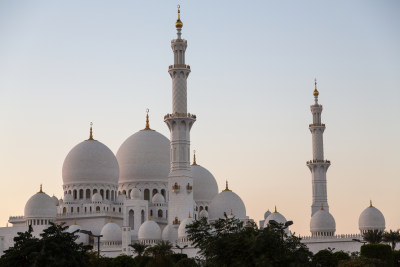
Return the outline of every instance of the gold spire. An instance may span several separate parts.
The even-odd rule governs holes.
[[[196,160],[196,153],[195,155],[196,151],[197,150],[192,151],[194,152],[193,159],[193,164],[191,165],[197,165]]]
[[[233,212],[231,208],[230,215],[233,216]]]
[[[181,20],[180,19],[180,5],[176,6],[178,7],[178,18],[175,24],[175,26],[177,29],[181,29],[183,26],[183,24]]]
[[[112,215],[110,218],[110,223],[114,222],[112,220]]]
[[[323,203],[321,203],[321,206],[320,210],[324,210]]]
[[[42,184],[40,184],[40,191],[37,193],[44,193],[42,190]]]
[[[148,216],[148,221],[151,221],[151,215]]]
[[[315,89],[313,93],[314,96],[318,96],[319,94],[318,90],[317,89],[317,80],[315,77]]]
[[[372,202],[372,200],[370,200],[370,206],[368,207],[373,207]]]
[[[222,191],[231,191],[228,186],[228,182],[226,179],[226,186],[225,190]]]
[[[147,115],[146,113],[146,124],[144,129],[142,130],[152,130],[149,125],[149,110],[147,107],[146,111]]]
[[[76,220],[75,218],[74,221],[73,225],[77,225]]]
[[[189,214],[188,218],[192,218],[191,215],[190,211],[189,209]]]
[[[90,135],[88,140],[94,140],[93,137],[93,133],[92,128],[93,124],[91,121],[90,126]]]
[[[275,209],[274,213],[278,213],[277,210],[277,208],[275,204]]]

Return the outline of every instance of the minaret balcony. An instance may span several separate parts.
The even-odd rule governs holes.
[[[182,68],[191,70],[190,69],[190,65],[182,64],[173,64],[175,65],[171,65],[170,64],[169,69],[178,68]]]
[[[180,190],[180,184],[179,186],[176,182],[172,187],[172,191],[175,193],[178,193]]]
[[[178,112],[172,114],[168,114],[164,116],[164,120],[171,118],[189,118],[196,119],[196,115],[189,113],[176,113]]]
[[[313,123],[315,124],[309,124],[309,128],[310,127],[316,126],[325,127],[325,124],[317,123]]]
[[[307,166],[308,164],[317,163],[326,163],[330,164],[331,162],[328,160],[311,160],[309,161],[306,162]]]

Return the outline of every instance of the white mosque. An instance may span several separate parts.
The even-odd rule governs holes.
[[[205,168],[197,164],[195,154],[190,165],[190,131],[196,120],[196,115],[189,113],[187,107],[187,79],[191,71],[185,60],[187,41],[181,38],[183,25],[178,9],[178,19],[175,24],[177,31],[177,38],[171,41],[175,64],[169,66],[168,71],[172,79],[172,113],[164,116],[164,120],[170,131],[170,139],[150,128],[148,110],[145,128],[133,134],[122,143],[116,155],[105,145],[94,138],[91,125],[89,138],[73,147],[64,160],[62,174],[64,197],[59,199],[46,194],[42,188],[27,201],[23,216],[10,216],[9,221],[13,226],[0,228],[0,255],[13,244],[13,238],[20,232],[26,231],[31,224],[37,237],[51,222],[64,223],[70,226],[68,231],[75,231],[79,229],[90,231],[95,235],[103,235],[100,239],[100,250],[102,255],[113,257],[122,254],[133,255],[130,244],[137,242],[152,245],[164,240],[180,246],[188,245],[184,252],[193,257],[198,251],[191,246],[184,227],[194,220],[204,217],[211,221],[221,218],[226,214],[246,222],[251,220],[246,214],[246,208],[241,198],[229,188],[226,181],[226,188],[220,192],[215,177]],[[331,163],[323,157],[323,133],[326,125],[321,122],[322,105],[318,103],[318,89],[315,81],[314,98],[315,102],[311,107],[313,122],[308,126],[312,134],[313,159],[306,163],[312,174],[312,208],[310,226],[311,236],[302,238],[304,243],[314,252],[328,247],[346,251],[359,251],[361,244],[352,240],[360,237],[362,232],[374,229],[385,230],[385,220],[383,214],[371,204],[361,214],[359,220],[360,233],[352,235],[337,235],[335,219],[329,211],[327,196],[326,173]],[[286,218],[275,209],[274,212],[266,211],[260,225],[262,229],[272,220],[285,224]],[[80,233],[78,242],[91,243],[97,248],[97,239],[89,239],[88,235]]]

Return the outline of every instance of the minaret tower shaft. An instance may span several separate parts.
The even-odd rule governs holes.
[[[189,213],[193,214],[194,203],[193,200],[193,181],[190,164],[190,131],[192,126],[196,120],[196,116],[187,112],[187,79],[190,73],[190,66],[185,64],[185,53],[187,46],[187,41],[181,38],[181,32],[183,24],[180,18],[180,8],[178,5],[178,19],[175,24],[177,31],[177,39],[170,41],[174,56],[174,64],[169,66],[169,73],[172,79],[172,113],[165,116],[163,121],[168,125],[170,132],[170,172],[168,180],[169,193],[168,210],[168,223],[177,225],[182,220],[186,218]]]
[[[313,123],[308,126],[312,135],[312,146],[313,160],[307,161],[307,165],[311,171],[312,177],[312,206],[311,208],[312,212],[311,216],[320,209],[321,205],[323,206],[325,210],[329,211],[329,207],[327,199],[327,183],[326,174],[328,169],[330,165],[330,161],[324,159],[323,140],[323,134],[325,129],[325,125],[321,121],[322,105],[318,104],[318,99],[319,93],[317,89],[317,83],[315,79],[315,89],[313,93],[315,102],[310,108],[313,116]]]

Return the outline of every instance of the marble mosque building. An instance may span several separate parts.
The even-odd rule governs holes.
[[[91,125],[89,138],[73,147],[66,157],[62,169],[63,188],[64,196],[60,199],[46,194],[42,188],[27,201],[23,216],[11,216],[8,221],[13,226],[0,228],[0,255],[13,244],[13,238],[20,232],[26,231],[31,224],[37,237],[52,222],[68,224],[71,232],[81,229],[90,231],[96,235],[102,235],[100,242],[101,255],[114,257],[123,254],[133,255],[129,245],[137,241],[151,246],[164,239],[174,244],[189,246],[184,252],[193,257],[198,252],[189,242],[185,229],[186,225],[204,216],[211,221],[221,218],[226,214],[236,217],[245,222],[251,220],[246,214],[246,208],[241,198],[227,186],[220,192],[215,177],[204,167],[197,164],[195,154],[190,165],[190,131],[196,121],[196,116],[187,109],[187,80],[191,71],[185,60],[187,41],[181,38],[183,24],[178,9],[178,19],[175,24],[177,36],[171,43],[174,59],[173,65],[169,65],[168,72],[172,80],[172,112],[164,116],[164,120],[170,131],[170,139],[150,128],[149,117],[147,112],[145,128],[133,134],[122,143],[116,155],[105,145],[94,138]],[[311,107],[312,122],[309,126],[312,136],[312,159],[306,163],[311,172],[312,182],[312,199],[310,229],[311,236],[303,237],[303,242],[314,252],[329,247],[347,251],[358,251],[361,244],[353,241],[352,238],[361,238],[361,233],[371,229],[385,230],[385,220],[383,214],[371,204],[359,216],[359,233],[352,235],[336,235],[336,225],[334,217],[329,211],[327,192],[327,171],[331,162],[324,157],[323,144],[323,134],[326,126],[321,121],[322,106],[318,102],[319,93],[315,81],[314,103]],[[260,224],[261,228],[265,227],[271,219],[284,224],[287,219],[275,209],[274,212],[266,211]],[[97,240],[90,240],[87,235],[80,233],[78,242],[91,243],[97,248]]]

